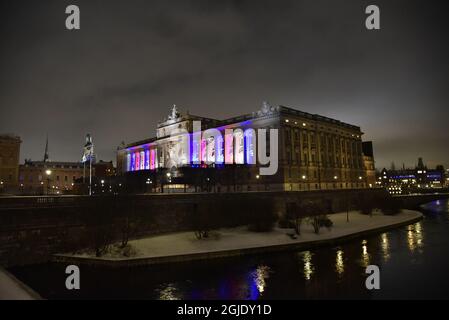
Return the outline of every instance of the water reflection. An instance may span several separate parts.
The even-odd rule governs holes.
[[[162,285],[160,289],[157,290],[159,294],[159,300],[181,300],[182,296],[179,291],[175,284],[171,283],[167,283],[169,284]]]
[[[251,283],[250,284],[251,290],[250,295],[250,299],[253,300],[257,299],[259,296],[263,294],[267,285],[267,279],[269,278],[271,270],[269,266],[263,265],[259,265],[254,271],[250,273],[250,279]]]
[[[309,251],[306,251],[302,252],[302,258],[304,265],[304,276],[306,280],[311,280],[311,277],[314,272],[314,267],[312,263],[312,259],[313,255],[314,254]]]
[[[344,272],[344,261],[343,254],[344,254],[343,250],[338,250],[336,254],[336,270],[339,276],[341,276]]]
[[[369,264],[370,266],[370,256],[368,252],[367,241],[368,240],[363,240],[362,243],[362,266],[366,268]]]
[[[407,239],[408,247],[411,252],[413,252],[417,249],[422,247],[423,245],[423,237],[421,221],[413,225],[409,225],[407,228]]]
[[[333,248],[325,247],[309,251],[295,252],[284,252],[243,257],[177,264],[172,266],[151,266],[133,269],[129,271],[104,269],[99,267],[84,269],[84,290],[73,292],[60,285],[65,282],[55,275],[64,275],[64,266],[53,264],[48,265],[19,267],[11,270],[18,278],[29,285],[45,298],[55,299],[92,298],[122,298],[174,300],[181,299],[312,299],[320,298],[343,299],[437,298],[447,299],[449,295],[449,257],[442,251],[449,246],[449,201],[440,201],[439,207],[432,203],[433,208],[422,221],[409,226],[394,229],[379,235],[366,236],[365,240],[351,240]],[[381,289],[375,292],[366,290],[365,284],[366,276],[363,268],[372,263],[383,269],[381,277]],[[113,291],[110,283],[115,282]],[[441,214],[437,213],[441,210],[446,210]],[[409,284],[414,284],[412,291]]]
[[[384,261],[388,261],[390,257],[390,251],[389,253],[390,247],[388,236],[388,234],[387,233],[383,233],[382,235],[381,233],[381,242],[382,254]]]

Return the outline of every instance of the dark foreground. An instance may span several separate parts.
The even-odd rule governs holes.
[[[69,291],[65,287],[65,266],[54,264],[37,265],[10,269],[12,273],[44,297],[50,299],[102,299],[106,298],[131,299],[346,299],[414,299],[449,298],[449,200],[432,202],[424,207],[425,218],[421,222],[378,235],[352,241],[338,247],[320,249],[311,251],[291,252],[213,260],[202,262],[122,269],[112,269],[82,266],[81,271],[81,289]],[[379,265],[381,272],[381,290],[369,291],[365,288],[365,267],[370,264]]]

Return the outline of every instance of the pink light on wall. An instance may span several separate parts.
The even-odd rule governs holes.
[[[140,152],[135,152],[135,166],[134,170],[136,171],[140,170]]]
[[[234,159],[233,154],[234,153],[233,142],[234,138],[233,137],[233,131],[231,130],[228,131],[230,132],[225,132],[225,163],[228,164],[233,164]]]
[[[204,139],[202,139],[201,142],[201,146],[200,161],[203,162],[207,161],[207,141]]]
[[[244,135],[242,129],[238,129],[234,131],[235,143],[234,147],[235,161],[236,164],[244,164]]]
[[[155,162],[155,156],[156,150],[152,149],[151,151],[150,149],[150,170],[152,170],[156,169]]]

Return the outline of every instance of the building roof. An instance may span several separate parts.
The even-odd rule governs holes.
[[[249,114],[245,114],[238,116],[220,120],[187,114],[179,114],[179,118],[170,120],[170,119],[158,123],[157,128],[159,128],[188,120],[200,120],[212,123],[218,126],[236,123],[257,118],[263,116],[258,112],[254,112]],[[334,119],[316,114],[307,113],[290,107],[279,105],[278,107],[274,107],[275,112],[269,114],[280,114],[297,116],[314,121],[321,121],[341,127],[357,131],[361,131],[360,126],[353,125]],[[157,140],[157,136],[152,138],[141,140],[125,145],[124,149],[131,148],[151,143]]]
[[[11,133],[6,133],[4,134],[0,134],[0,139],[5,140],[13,140],[18,142],[22,142],[20,137]]]
[[[67,162],[47,161],[37,161],[25,160],[25,162],[24,166],[35,167],[43,167],[56,168],[61,167],[59,168],[74,167],[82,167],[82,163],[80,162]]]

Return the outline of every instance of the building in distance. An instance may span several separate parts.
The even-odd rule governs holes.
[[[11,134],[1,134],[0,137],[0,194],[8,193],[12,193],[16,192],[18,185],[19,170],[20,154],[20,147],[22,142],[19,136]]]
[[[388,170],[384,168],[380,173],[380,177],[378,175],[376,184],[387,189],[390,194],[409,194],[419,192],[427,192],[447,187],[447,182],[445,176],[445,169],[441,164],[434,169],[429,169],[424,163],[422,158],[418,158],[418,165],[414,168],[406,168],[398,169],[392,168]]]

